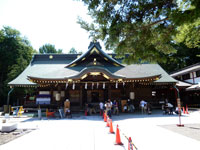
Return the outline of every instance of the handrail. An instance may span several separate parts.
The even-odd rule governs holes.
[[[12,87],[8,93],[7,102],[7,107],[9,105],[10,95],[10,93],[15,89],[13,88]]]

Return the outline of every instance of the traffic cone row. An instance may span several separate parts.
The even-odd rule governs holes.
[[[110,119],[110,128],[109,132],[113,134],[115,133],[113,130],[112,119]]]
[[[110,121],[109,117],[107,117],[107,122],[106,127],[110,127],[110,125],[109,121]]]
[[[105,112],[104,115],[104,122],[107,122],[107,116]]]
[[[186,114],[189,114],[187,104],[186,106]]]
[[[185,114],[185,108],[183,106],[183,114]]]
[[[187,104],[185,109],[183,106],[183,114],[189,114]]]
[[[116,133],[116,138],[115,145],[123,145],[123,143],[121,141],[119,129],[117,124]]]
[[[107,113],[103,113],[103,116],[104,122],[107,122],[106,127],[110,127],[109,133],[114,134],[115,134],[115,131],[114,133],[113,128],[112,119],[109,118],[106,114]],[[123,145],[122,141],[121,143],[120,132],[119,127],[117,124],[116,130],[116,136],[115,143],[113,144],[118,145]],[[133,146],[131,137],[129,137],[128,142],[128,150],[133,150]]]
[[[110,127],[109,131],[110,132],[108,133],[115,134],[114,130],[113,129],[112,119],[109,118],[106,114],[107,113],[103,113],[104,122],[107,122],[106,127]],[[114,144],[117,145],[123,145],[122,141],[121,143],[120,132],[117,124],[116,133],[116,139]]]

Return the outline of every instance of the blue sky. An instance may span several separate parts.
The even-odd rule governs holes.
[[[79,1],[67,0],[0,0],[0,30],[4,26],[9,26],[20,31],[23,36],[27,37],[34,49],[38,50],[41,46],[47,43],[53,44],[58,49],[63,49],[63,52],[66,53],[73,47],[79,51],[86,51],[91,40],[88,38],[89,34],[77,24],[77,17],[79,16],[86,20],[91,21],[91,17],[87,15],[87,7],[83,5],[83,3]]]

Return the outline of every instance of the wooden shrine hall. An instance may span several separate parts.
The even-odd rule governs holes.
[[[32,104],[39,105],[56,105],[62,106],[65,100],[69,99],[72,107],[83,108],[86,103],[98,103],[101,101],[105,101],[109,99],[114,100],[125,100],[130,99],[136,106],[142,99],[155,105],[164,97],[175,100],[175,96],[174,91],[170,89],[175,85],[177,81],[171,77],[157,64],[135,64],[127,65],[122,63],[123,58],[117,58],[115,54],[108,54],[103,51],[99,43],[100,42],[91,42],[86,52],[81,55],[79,54],[35,54],[29,65],[18,77],[9,83],[9,87],[32,87],[35,91],[35,98],[30,99],[27,101],[32,101]]]

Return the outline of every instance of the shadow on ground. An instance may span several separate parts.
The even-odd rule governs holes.
[[[118,121],[127,119],[140,118],[146,118],[163,117],[178,117],[178,115],[176,114],[170,115],[166,114],[164,115],[162,111],[163,110],[154,110],[153,109],[152,114],[148,115],[149,114],[141,114],[140,110],[133,113],[121,113],[118,115],[112,115],[113,122],[114,121]],[[63,121],[64,120],[68,121],[73,120],[80,120],[97,121],[101,121],[103,120],[102,116],[101,116],[97,113],[98,114],[93,114],[89,116],[85,116],[85,114],[81,112],[77,113],[72,113],[72,118],[63,118],[61,119],[58,114],[54,117],[46,117],[43,113],[41,120],[43,120],[43,121],[48,120],[59,120]],[[23,121],[22,122],[36,121],[40,120],[38,117],[32,117]],[[188,117],[186,116],[180,116],[183,117]],[[36,116],[38,115],[33,115]]]

